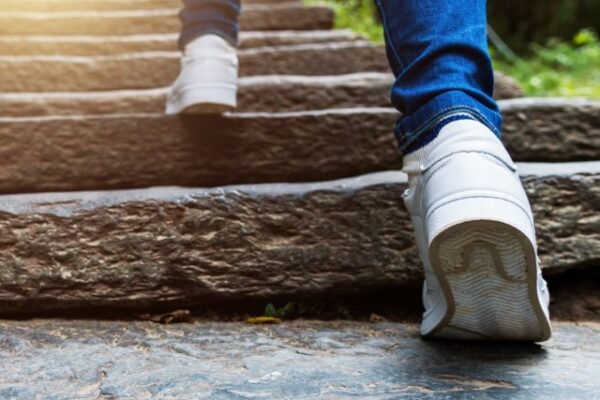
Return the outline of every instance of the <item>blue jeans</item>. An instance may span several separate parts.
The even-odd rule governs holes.
[[[391,91],[392,104],[403,114],[394,128],[401,152],[407,154],[430,142],[445,124],[456,119],[469,118],[475,119],[487,125],[496,135],[500,136],[501,120],[497,104],[492,97],[494,82],[492,67],[487,47],[486,26],[486,0],[375,0],[379,8],[384,26],[388,59],[396,78]],[[235,45],[239,26],[237,20],[240,10],[240,0],[184,0],[185,7],[180,14],[183,26],[180,42],[181,47],[204,33],[217,33]]]
[[[395,127],[395,132],[401,151],[406,154],[418,149],[432,140],[444,124],[457,119],[472,118],[484,123],[499,137],[501,129],[501,117],[496,103],[492,96],[494,85],[493,70],[488,52],[486,32],[486,0],[376,0],[384,26],[388,59],[396,78],[391,90],[391,102],[402,114]]]
[[[240,0],[183,0],[184,6],[179,15],[182,25],[182,30],[179,39],[179,48],[184,49],[185,45],[197,38],[205,34],[215,34],[221,36],[234,46],[237,44],[238,33],[239,29],[238,17],[241,10]]]

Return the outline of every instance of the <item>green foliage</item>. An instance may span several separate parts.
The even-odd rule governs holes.
[[[525,45],[523,57],[511,62],[505,61],[491,49],[495,67],[518,80],[529,96],[578,96],[600,98],[600,42],[593,29],[584,29],[576,33],[572,41],[554,39],[549,41],[544,45],[535,44]],[[377,18],[377,11],[372,0],[305,0],[305,3],[316,4],[320,3],[332,6],[336,12],[336,27],[350,29],[376,42],[383,43],[383,29]],[[566,8],[578,6],[577,10],[586,10],[593,5],[600,5],[600,1],[592,3],[586,0],[551,0],[560,2]],[[525,13],[520,18],[525,20],[524,24],[527,25],[527,10],[523,11],[522,7],[534,7],[539,1],[531,3],[519,1],[521,5],[512,11]],[[494,4],[498,7],[508,8],[505,3],[502,7],[499,1],[489,3],[495,11]],[[494,15],[490,15],[495,28]],[[556,9],[546,11],[555,13]],[[541,17],[538,12],[534,18]],[[511,13],[510,9],[504,12]]]
[[[308,4],[325,4],[333,7],[336,13],[336,29],[350,29],[357,33],[362,35],[375,42],[383,42],[383,29],[381,25],[378,21],[378,12],[373,0],[304,0]]]
[[[528,95],[543,96],[576,96],[600,98],[600,42],[596,34],[590,30],[582,30],[574,36],[571,42],[567,42],[556,39],[551,40],[545,45],[534,44],[530,45],[530,54],[513,62],[507,62],[494,58],[495,68],[506,73],[519,81]]]
[[[268,303],[265,307],[264,314],[265,316],[270,317],[275,317],[277,313],[275,306],[271,303]]]
[[[520,52],[526,50],[530,42],[545,43],[548,38],[557,37],[567,41],[580,30],[586,26],[600,33],[600,0],[488,0],[488,18],[491,24],[501,37],[515,50]]]
[[[272,317],[276,318],[283,319],[290,316],[294,311],[294,303],[290,302],[281,308],[276,308],[272,303],[268,303],[265,308],[264,312],[264,316],[268,317]]]

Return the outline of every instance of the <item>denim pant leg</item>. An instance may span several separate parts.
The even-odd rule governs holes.
[[[240,0],[183,0],[184,6],[179,15],[182,25],[182,30],[179,39],[179,48],[184,49],[185,45],[202,35],[207,34],[215,34],[222,37],[234,46],[237,45],[237,41],[239,28],[238,17],[241,10]]]
[[[396,124],[395,131],[401,151],[406,154],[424,145],[433,139],[441,127],[450,121],[463,118],[473,118],[487,125],[496,135],[500,136],[501,126],[501,117],[496,103],[492,96],[494,85],[493,71],[487,45],[486,25],[486,0],[376,0],[384,25],[388,58],[396,78],[391,91],[392,103],[403,115]]]

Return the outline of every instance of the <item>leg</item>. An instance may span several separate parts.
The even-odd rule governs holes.
[[[423,335],[467,339],[545,340],[551,335],[548,314],[548,293],[537,263],[535,231],[531,209],[514,164],[500,142],[501,118],[493,96],[493,75],[486,39],[485,0],[377,0],[385,28],[388,57],[396,78],[391,93],[393,103],[403,114],[396,126],[395,131],[404,159],[404,171],[409,175],[409,187],[403,198],[411,215],[426,277],[423,295],[426,310],[422,327]]]
[[[239,0],[184,0],[184,8],[180,13],[182,29],[178,44],[183,53],[181,71],[173,85],[167,99],[166,112],[170,114],[181,113],[219,113],[233,109],[236,105],[238,62],[235,48],[239,29],[238,18],[241,9]]]
[[[237,46],[238,33],[239,29],[238,18],[241,9],[240,0],[183,0],[184,6],[179,15],[182,25],[182,29],[179,41],[179,47],[183,52],[187,44],[204,35],[213,34],[220,36],[233,46]]]
[[[386,41],[389,61],[396,77],[391,93],[393,105],[405,115],[399,120],[395,131],[402,151],[407,154],[429,140],[427,130],[445,117],[466,114],[478,120],[499,136],[501,128],[501,118],[492,95],[494,83],[491,61],[487,50],[485,0],[466,1],[456,0],[377,0],[385,27]]]

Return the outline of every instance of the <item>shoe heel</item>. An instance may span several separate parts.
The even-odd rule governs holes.
[[[435,336],[464,339],[545,340],[550,334],[549,322],[537,292],[538,279],[534,231],[527,213],[519,206],[509,201],[492,198],[473,198],[458,200],[438,207],[426,218],[425,227],[427,232],[429,256],[432,268],[439,282],[448,305],[447,313],[431,334]]]

